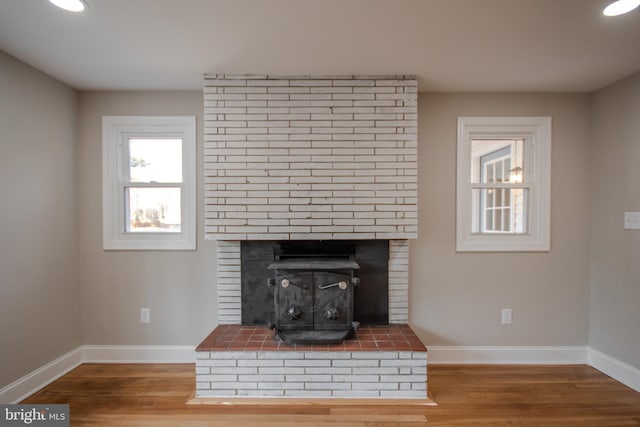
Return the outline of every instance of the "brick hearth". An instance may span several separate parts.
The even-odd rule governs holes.
[[[290,346],[275,340],[272,331],[264,327],[233,325],[220,325],[197,347],[196,376],[196,397],[289,397],[312,398],[382,398],[427,399],[426,367],[428,351],[407,325],[395,325],[375,327],[364,327],[356,331],[355,338],[338,345]]]

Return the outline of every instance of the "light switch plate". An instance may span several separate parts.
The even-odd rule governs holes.
[[[150,323],[150,308],[140,308],[140,323]]]
[[[512,323],[512,309],[508,308],[506,309],[502,309],[501,312],[501,322],[503,325]]]
[[[640,212],[625,212],[624,217],[624,228],[627,229],[640,229]]]

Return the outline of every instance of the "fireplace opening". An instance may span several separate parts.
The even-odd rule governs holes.
[[[243,325],[268,325],[275,329],[276,336],[289,344],[332,344],[350,338],[357,325],[389,325],[388,292],[388,274],[389,242],[385,240],[333,241],[246,241],[241,243],[241,313]]]

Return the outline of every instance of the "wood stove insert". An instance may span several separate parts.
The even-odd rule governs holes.
[[[275,322],[273,326],[277,337],[287,344],[337,344],[351,337],[358,323],[354,321],[354,310],[353,303],[354,287],[360,283],[357,274],[360,267],[351,254],[342,256],[335,254],[320,256],[316,255],[280,254],[267,268],[275,273],[268,280],[268,285],[274,287]]]
[[[241,325],[268,325],[273,329],[277,328],[275,338],[284,345],[335,344],[352,336],[354,323],[364,326],[381,326],[389,324],[389,270],[389,242],[384,240],[320,241],[297,240],[293,241],[241,241]],[[283,278],[287,280],[283,288],[282,283]]]

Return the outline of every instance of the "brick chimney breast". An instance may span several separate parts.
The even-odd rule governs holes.
[[[205,237],[210,240],[317,240],[340,239],[417,239],[417,82],[414,76],[332,76],[320,77],[298,76],[204,75],[204,121]]]

